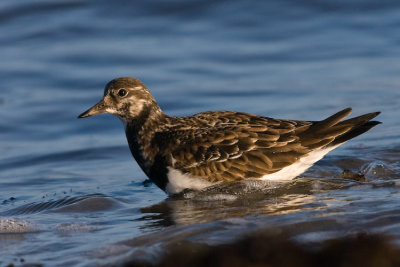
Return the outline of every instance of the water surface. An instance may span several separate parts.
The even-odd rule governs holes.
[[[87,266],[118,263],[138,259],[156,261],[170,243],[179,240],[211,244],[230,242],[249,232],[264,229],[288,232],[294,241],[309,245],[358,231],[389,234],[399,241],[400,225],[399,211],[400,141],[399,113],[400,107],[400,52],[399,45],[400,5],[394,1],[270,1],[263,3],[252,1],[130,1],[47,1],[5,1],[0,2],[0,134],[0,265],[28,263],[38,263],[47,266]],[[105,83],[117,76],[134,76],[140,78],[150,89],[164,111],[172,115],[187,115],[206,110],[236,110],[280,118],[319,120],[349,106],[353,107],[355,115],[380,110],[383,124],[332,152],[301,177],[288,184],[237,184],[171,199],[149,182],[131,157],[120,122],[108,114],[78,121],[76,116],[101,99]],[[354,181],[342,175],[345,169],[364,175],[365,181]]]

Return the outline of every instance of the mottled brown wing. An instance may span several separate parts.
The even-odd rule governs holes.
[[[277,120],[240,113],[232,114],[228,113],[213,119],[211,127],[200,127],[196,129],[188,129],[180,133],[180,144],[173,148],[171,152],[173,167],[191,175],[204,178],[211,182],[222,181],[231,181],[249,178],[258,178],[277,171],[295,162],[302,156],[308,153],[310,149],[302,145],[297,135],[310,127],[311,123],[298,121]],[[209,114],[199,114],[200,118]]]
[[[173,167],[191,175],[203,178],[211,182],[222,181],[231,181],[249,178],[258,178],[278,171],[292,164],[313,150],[338,145],[369,130],[380,122],[371,120],[379,114],[379,112],[369,113],[343,121],[351,112],[351,108],[347,108],[321,121],[314,122],[287,120],[279,120],[243,113],[225,111],[200,113],[191,117],[179,118],[172,118],[167,130],[159,133],[154,139],[161,154],[170,159],[170,163]]]

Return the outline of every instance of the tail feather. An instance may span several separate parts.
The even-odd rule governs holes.
[[[339,125],[347,125],[352,126],[351,129],[347,132],[335,138],[335,140],[329,145],[337,145],[342,143],[364,133],[373,127],[379,124],[381,124],[381,122],[377,121],[370,121],[374,118],[380,114],[380,112],[372,112],[374,113],[370,113],[366,114],[353,118],[340,122]]]
[[[377,121],[369,121],[361,125],[355,127],[351,130],[344,134],[339,136],[336,138],[334,140],[330,145],[337,145],[345,142],[349,140],[366,132],[375,126],[382,123],[383,122]]]
[[[356,117],[349,119],[346,120],[341,122],[341,124],[347,124],[360,125],[364,124],[369,121],[370,121],[381,113],[382,112],[372,112],[374,113],[369,113]]]
[[[351,114],[352,110],[351,108],[347,108],[341,111],[340,111],[329,117],[324,120],[320,121],[314,125],[320,129],[323,129],[328,128],[337,124],[345,118]]]
[[[314,122],[313,125],[299,135],[302,145],[309,147],[311,150],[320,147],[325,147],[336,146],[365,132],[382,122],[376,121],[370,121],[381,113],[379,112],[375,112],[366,114],[346,120],[342,120],[351,113],[351,108],[347,108],[321,121]]]

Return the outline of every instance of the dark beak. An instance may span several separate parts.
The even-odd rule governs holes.
[[[102,99],[102,100],[89,109],[78,116],[78,118],[83,118],[107,112],[106,111],[107,107],[104,101],[104,99]]]

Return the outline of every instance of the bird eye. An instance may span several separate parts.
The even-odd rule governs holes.
[[[123,89],[119,89],[117,93],[119,95],[117,96],[123,97],[127,95],[127,91],[126,90],[122,88]]]

